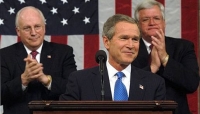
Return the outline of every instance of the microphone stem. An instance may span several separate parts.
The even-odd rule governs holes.
[[[104,101],[104,75],[103,77],[104,71],[104,63],[102,58],[100,61],[100,67],[99,68],[101,69],[99,69],[101,76],[101,100]]]
[[[101,74],[101,88],[102,86],[101,91],[101,100],[104,101],[104,83],[103,74]]]

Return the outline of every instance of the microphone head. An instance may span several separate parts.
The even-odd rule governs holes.
[[[98,64],[102,58],[103,63],[104,61],[105,63],[107,59],[106,52],[104,50],[100,50],[96,52],[95,59]]]

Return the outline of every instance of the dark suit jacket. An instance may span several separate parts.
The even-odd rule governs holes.
[[[69,76],[69,79],[67,85],[66,93],[60,96],[60,100],[101,100],[101,76],[99,71],[99,67],[95,67],[93,68],[87,69],[74,72]],[[127,100],[161,100],[165,99],[165,91],[166,93],[164,79],[154,74],[147,71],[146,71],[132,67],[131,72],[131,79],[130,84],[129,99]],[[110,87],[107,69],[105,69],[104,74],[104,87],[105,95],[104,99],[107,100],[112,100],[111,92]]]
[[[165,79],[166,87],[166,99],[169,100],[173,100],[177,102],[178,104],[178,109],[179,113],[177,114],[189,114],[189,109],[186,94],[194,92],[198,87],[199,83],[198,78],[198,66],[193,43],[183,39],[179,39],[167,37],[165,37],[166,49],[166,50],[169,55],[169,59],[167,64],[165,68],[162,66],[157,73],[159,75]],[[148,53],[144,43],[142,39],[140,41],[140,46],[138,55],[136,59],[132,64],[133,65],[139,68],[142,68],[150,71],[150,68],[148,64]]]
[[[28,103],[33,100],[58,100],[60,95],[61,94],[65,92],[67,80],[70,73],[74,71],[76,71],[76,67],[74,57],[73,51],[72,47],[65,45],[53,43],[51,41],[51,43],[44,41],[41,53],[40,63],[42,63],[44,68],[43,70],[44,74],[53,76],[52,77],[52,81],[51,90],[49,90],[43,85],[40,82],[36,81],[31,82],[25,90],[24,92],[22,89],[21,75],[24,71],[25,67],[24,57],[25,59],[27,57],[27,53],[22,43],[20,42],[5,48],[1,49],[1,98],[2,102],[1,102],[4,107],[4,110],[5,114],[29,114]]]

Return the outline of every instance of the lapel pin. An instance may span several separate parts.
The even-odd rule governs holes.
[[[47,55],[47,58],[51,58],[51,55]]]
[[[143,90],[144,89],[143,84],[142,86],[140,83],[139,88]]]

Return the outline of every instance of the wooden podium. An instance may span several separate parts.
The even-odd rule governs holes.
[[[28,104],[28,105],[32,114],[172,114],[175,110],[177,106],[177,103],[173,101],[129,101],[125,102],[107,101],[33,101]]]

